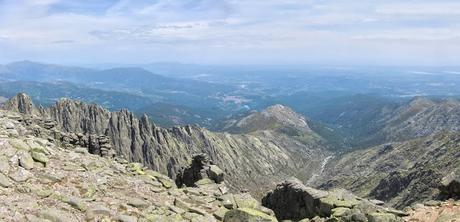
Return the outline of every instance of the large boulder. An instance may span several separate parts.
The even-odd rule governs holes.
[[[260,211],[250,208],[238,208],[240,209],[236,209],[229,211],[226,213],[223,221],[226,222],[277,222],[276,218],[275,218]]]
[[[452,172],[443,178],[439,187],[443,198],[459,198],[460,196],[460,170],[455,170],[457,171]]]
[[[320,214],[320,199],[327,196],[328,192],[323,191],[304,186],[298,179],[291,179],[278,184],[275,190],[269,192],[262,200],[262,205],[273,210],[279,220],[300,220],[306,218],[312,218]]]
[[[191,164],[187,167],[182,169],[178,174],[176,178],[176,184],[180,187],[184,185],[190,187],[209,183],[210,182],[220,183],[224,181],[224,174],[222,170],[217,166],[212,164],[205,154],[200,154],[193,156]]]
[[[327,191],[318,190],[304,185],[297,179],[290,179],[277,185],[275,189],[267,194],[262,200],[262,205],[273,210],[278,220],[289,220],[298,221],[306,218],[311,219],[317,217],[333,219],[336,221],[365,221],[369,220],[378,221],[400,221],[400,216],[405,215],[404,212],[378,205],[369,200],[358,197],[346,190],[342,189]],[[380,220],[380,218],[393,218],[396,220]]]

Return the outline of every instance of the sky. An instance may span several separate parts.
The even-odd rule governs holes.
[[[207,64],[311,64],[334,65],[410,65],[455,66],[460,64],[460,0],[370,0],[366,1],[350,0],[145,0],[0,0],[0,63],[23,60],[70,64],[119,63],[127,64],[161,62],[173,62]]]

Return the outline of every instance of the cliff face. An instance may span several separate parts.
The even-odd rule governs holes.
[[[133,114],[126,110],[122,110],[118,112],[110,112],[96,105],[89,105],[81,102],[64,99],[59,101],[55,105],[48,108],[40,109],[39,118],[54,122],[56,129],[65,132],[80,134],[87,136],[107,138],[117,156],[122,156],[130,161],[143,163],[150,168],[169,175],[174,178],[179,170],[189,162],[192,155],[198,153],[205,153],[213,162],[220,163],[220,167],[226,172],[231,188],[238,189],[248,189],[259,195],[277,182],[290,176],[295,176],[307,180],[320,166],[327,153],[314,143],[310,144],[294,141],[287,136],[275,134],[271,132],[260,133],[256,135],[233,135],[225,133],[215,133],[196,126],[173,127],[168,129],[157,127],[144,116],[139,119]],[[97,147],[91,151],[95,153],[102,153]]]

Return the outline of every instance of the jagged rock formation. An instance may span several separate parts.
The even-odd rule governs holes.
[[[368,149],[356,151],[346,154],[331,161],[326,168],[322,176],[318,182],[322,188],[329,189],[335,187],[339,187],[348,189],[360,196],[374,198],[387,202],[392,205],[401,208],[417,202],[440,198],[440,186],[442,178],[459,169],[458,160],[460,157],[458,150],[458,145],[460,141],[460,133],[442,133],[439,134],[403,142],[376,146]]]
[[[402,221],[401,216],[407,216],[407,213],[393,209],[380,206],[369,200],[360,198],[347,191],[343,190],[324,191],[304,186],[301,182],[295,179],[290,179],[280,184],[272,191],[265,196],[262,201],[263,206],[273,209],[278,220],[291,220],[296,221],[312,219],[327,218],[327,221]]]
[[[7,101],[3,106],[4,109],[16,112],[30,115],[35,114],[36,114],[36,111],[31,99],[29,96],[23,93],[19,93],[14,97]]]
[[[215,163],[220,163],[220,167],[227,175],[230,187],[235,190],[248,189],[258,196],[278,181],[291,176],[296,176],[305,180],[320,167],[322,159],[329,155],[315,140],[305,143],[294,140],[288,136],[269,131],[259,133],[255,135],[234,135],[226,133],[215,133],[196,126],[175,127],[168,129],[158,127],[149,121],[146,115],[139,119],[133,114],[125,110],[117,112],[110,112],[96,105],[89,105],[81,102],[62,99],[52,107],[40,109],[40,115],[34,116],[36,122],[54,122],[57,131],[72,135],[83,135],[88,138],[99,138],[95,141],[88,139],[88,144],[101,144],[100,137],[109,139],[111,149],[118,156],[123,157],[132,162],[141,162],[150,168],[175,178],[182,166],[186,166],[193,154],[204,153]],[[98,148],[102,145],[89,147],[90,153],[104,153],[104,150]]]
[[[30,117],[0,110],[0,197],[2,201],[0,205],[0,221],[64,221],[68,222],[89,221],[155,222],[164,221],[262,221],[258,219],[275,221],[272,211],[263,207],[247,193],[230,194],[224,183],[214,183],[198,184],[194,187],[177,188],[172,179],[155,171],[143,167],[141,163],[131,163],[121,158],[106,158],[89,154],[86,148],[78,147],[61,147],[58,142],[51,139],[34,136],[39,126],[23,124],[23,120]],[[46,128],[39,131],[45,132]]]

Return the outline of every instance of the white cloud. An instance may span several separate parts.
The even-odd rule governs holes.
[[[421,15],[419,16],[430,15],[444,16],[453,15],[460,15],[460,3],[448,3],[440,1],[442,2],[416,3],[414,2],[410,3],[406,3],[388,4],[377,8],[376,12],[381,14],[400,15]]]
[[[119,0],[110,4],[111,0],[102,0],[97,2],[98,9],[90,10],[95,1],[47,0],[9,0],[0,2],[0,41],[8,43],[8,50],[18,49],[13,58],[22,52],[25,60],[30,55],[44,54],[57,60],[61,58],[60,53],[65,52],[75,60],[87,60],[92,61],[96,58],[111,60],[124,60],[155,59],[149,55],[156,54],[188,62],[200,58],[202,62],[215,61],[252,62],[295,61],[299,62],[318,61],[368,62],[362,57],[377,60],[387,56],[388,61],[396,62],[426,60],[441,56],[460,61],[460,56],[455,51],[455,44],[460,45],[460,3],[430,0],[401,2],[393,0],[365,2],[302,0],[262,0],[159,0],[154,2],[141,0]],[[437,48],[436,54],[420,53],[433,51]],[[377,56],[375,50],[386,51]],[[71,10],[77,5],[80,10]]]

